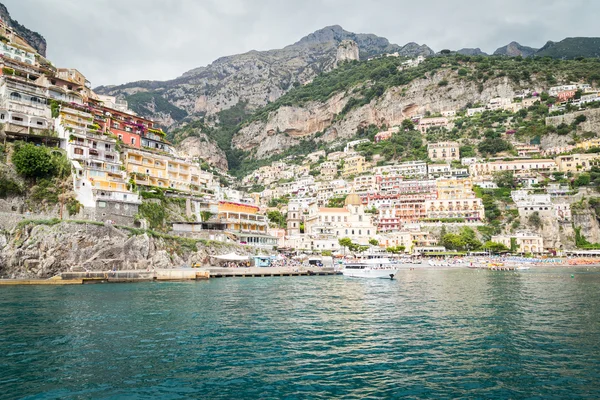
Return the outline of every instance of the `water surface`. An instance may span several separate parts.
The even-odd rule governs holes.
[[[517,273],[464,270],[402,271],[396,281],[350,279],[341,277],[303,277],[214,279],[207,282],[116,284],[52,287],[0,287],[0,398],[60,399],[65,398],[391,398],[600,398],[600,271],[583,269],[539,270]]]

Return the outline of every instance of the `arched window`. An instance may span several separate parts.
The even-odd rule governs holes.
[[[12,92],[10,95],[11,100],[19,100],[21,99],[21,95],[17,92]]]

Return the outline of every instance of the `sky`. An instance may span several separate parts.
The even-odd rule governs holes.
[[[329,25],[341,25],[345,30],[357,33],[374,33],[402,46],[410,41],[428,45],[434,50],[478,47],[488,53],[513,41],[532,47],[541,47],[549,40],[557,41],[574,36],[600,36],[597,18],[600,13],[600,0],[421,0],[417,1],[393,0],[130,0],[0,0],[8,9],[13,19],[44,36],[48,44],[47,56],[56,66],[76,68],[90,80],[93,86],[117,84],[141,80],[166,80],[175,78],[187,71],[210,63],[220,57],[256,50],[276,49],[292,44],[308,34]]]

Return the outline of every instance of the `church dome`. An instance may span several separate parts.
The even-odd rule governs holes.
[[[362,205],[362,201],[359,195],[355,193],[352,193],[348,195],[345,200],[345,205],[347,206],[351,205],[354,206],[358,206]]]

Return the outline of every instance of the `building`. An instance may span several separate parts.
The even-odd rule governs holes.
[[[490,176],[498,172],[512,171],[516,174],[528,173],[533,171],[538,172],[554,172],[558,171],[558,166],[554,159],[525,159],[523,160],[504,161],[482,162],[469,165],[469,174],[472,176]]]
[[[514,150],[518,152],[517,153],[519,157],[530,157],[532,156],[541,154],[541,149],[539,145],[534,145],[522,143],[516,143],[512,143]]]
[[[4,124],[3,129],[6,134],[11,136],[22,137],[33,135],[42,135],[44,131],[53,129],[53,123],[51,119],[51,112],[48,102],[46,88],[31,82],[11,76],[4,75],[0,77],[0,123]]]
[[[544,252],[543,238],[537,234],[525,232],[519,232],[513,235],[499,235],[491,237],[491,241],[502,244],[513,251],[524,254],[528,253],[537,254]]]
[[[420,132],[425,133],[432,128],[448,128],[450,125],[448,118],[444,117],[435,117],[433,118],[424,118],[420,119],[417,128]]]
[[[558,166],[558,170],[561,172],[577,172],[588,171],[594,166],[600,166],[600,155],[596,153],[585,153],[583,154],[574,154],[555,157],[555,161]]]
[[[461,146],[456,142],[441,142],[437,143],[428,143],[428,155],[431,160],[437,161],[441,161],[450,162],[456,160],[460,160],[459,147]]]
[[[384,131],[376,134],[374,138],[375,143],[391,139],[392,135],[393,135],[393,131]]]
[[[344,163],[342,175],[346,177],[354,175],[359,175],[365,171],[365,163],[366,165],[365,157],[360,155],[357,155],[346,158]]]
[[[375,167],[374,166],[373,170],[376,175],[400,175],[404,177],[411,178],[423,178],[427,177],[428,172],[427,165],[424,161],[410,161],[397,164],[383,166]]]
[[[320,178],[324,180],[331,180],[335,178],[337,176],[338,172],[338,166],[337,162],[332,161],[328,161],[323,163],[320,165]]]
[[[3,42],[0,41],[0,56],[11,59],[18,62],[23,63],[30,65],[35,65],[36,63],[35,53],[22,48],[20,46]]]
[[[436,193],[437,188],[435,180],[405,180],[403,175],[381,175],[383,176],[378,176],[379,190],[381,194],[405,194],[428,193]]]
[[[559,93],[567,91],[576,91],[578,88],[576,84],[568,84],[570,85],[565,85],[550,87],[548,91],[548,94],[555,97],[559,95]]]
[[[477,114],[478,114],[482,113],[486,111],[486,108],[484,107],[478,107],[476,108],[471,108],[467,109],[467,116],[472,117]]]
[[[472,189],[472,183],[471,179],[438,179],[436,183],[437,185],[437,198],[425,201],[425,209],[427,219],[439,220],[450,219],[462,219],[473,222],[483,220],[485,216],[483,204],[482,200],[476,197]]]
[[[346,153],[348,153],[351,151],[358,145],[365,143],[370,143],[370,140],[368,139],[359,139],[357,140],[351,141],[347,143],[344,149],[345,154]],[[328,158],[328,159],[332,160],[329,158]]]
[[[550,194],[532,194],[525,190],[516,190],[511,192],[511,197],[515,203],[520,217],[525,218],[529,218],[532,214],[536,213],[542,217],[554,219],[561,222],[571,221],[572,217],[570,204],[566,202],[552,201]]]
[[[315,239],[336,239],[347,237],[351,239],[356,243],[363,245],[367,245],[369,240],[376,234],[376,226],[373,224],[371,214],[365,213],[365,208],[360,197],[354,192],[346,197],[344,208],[318,208],[315,203],[309,208],[308,215],[305,219],[305,233]]]

